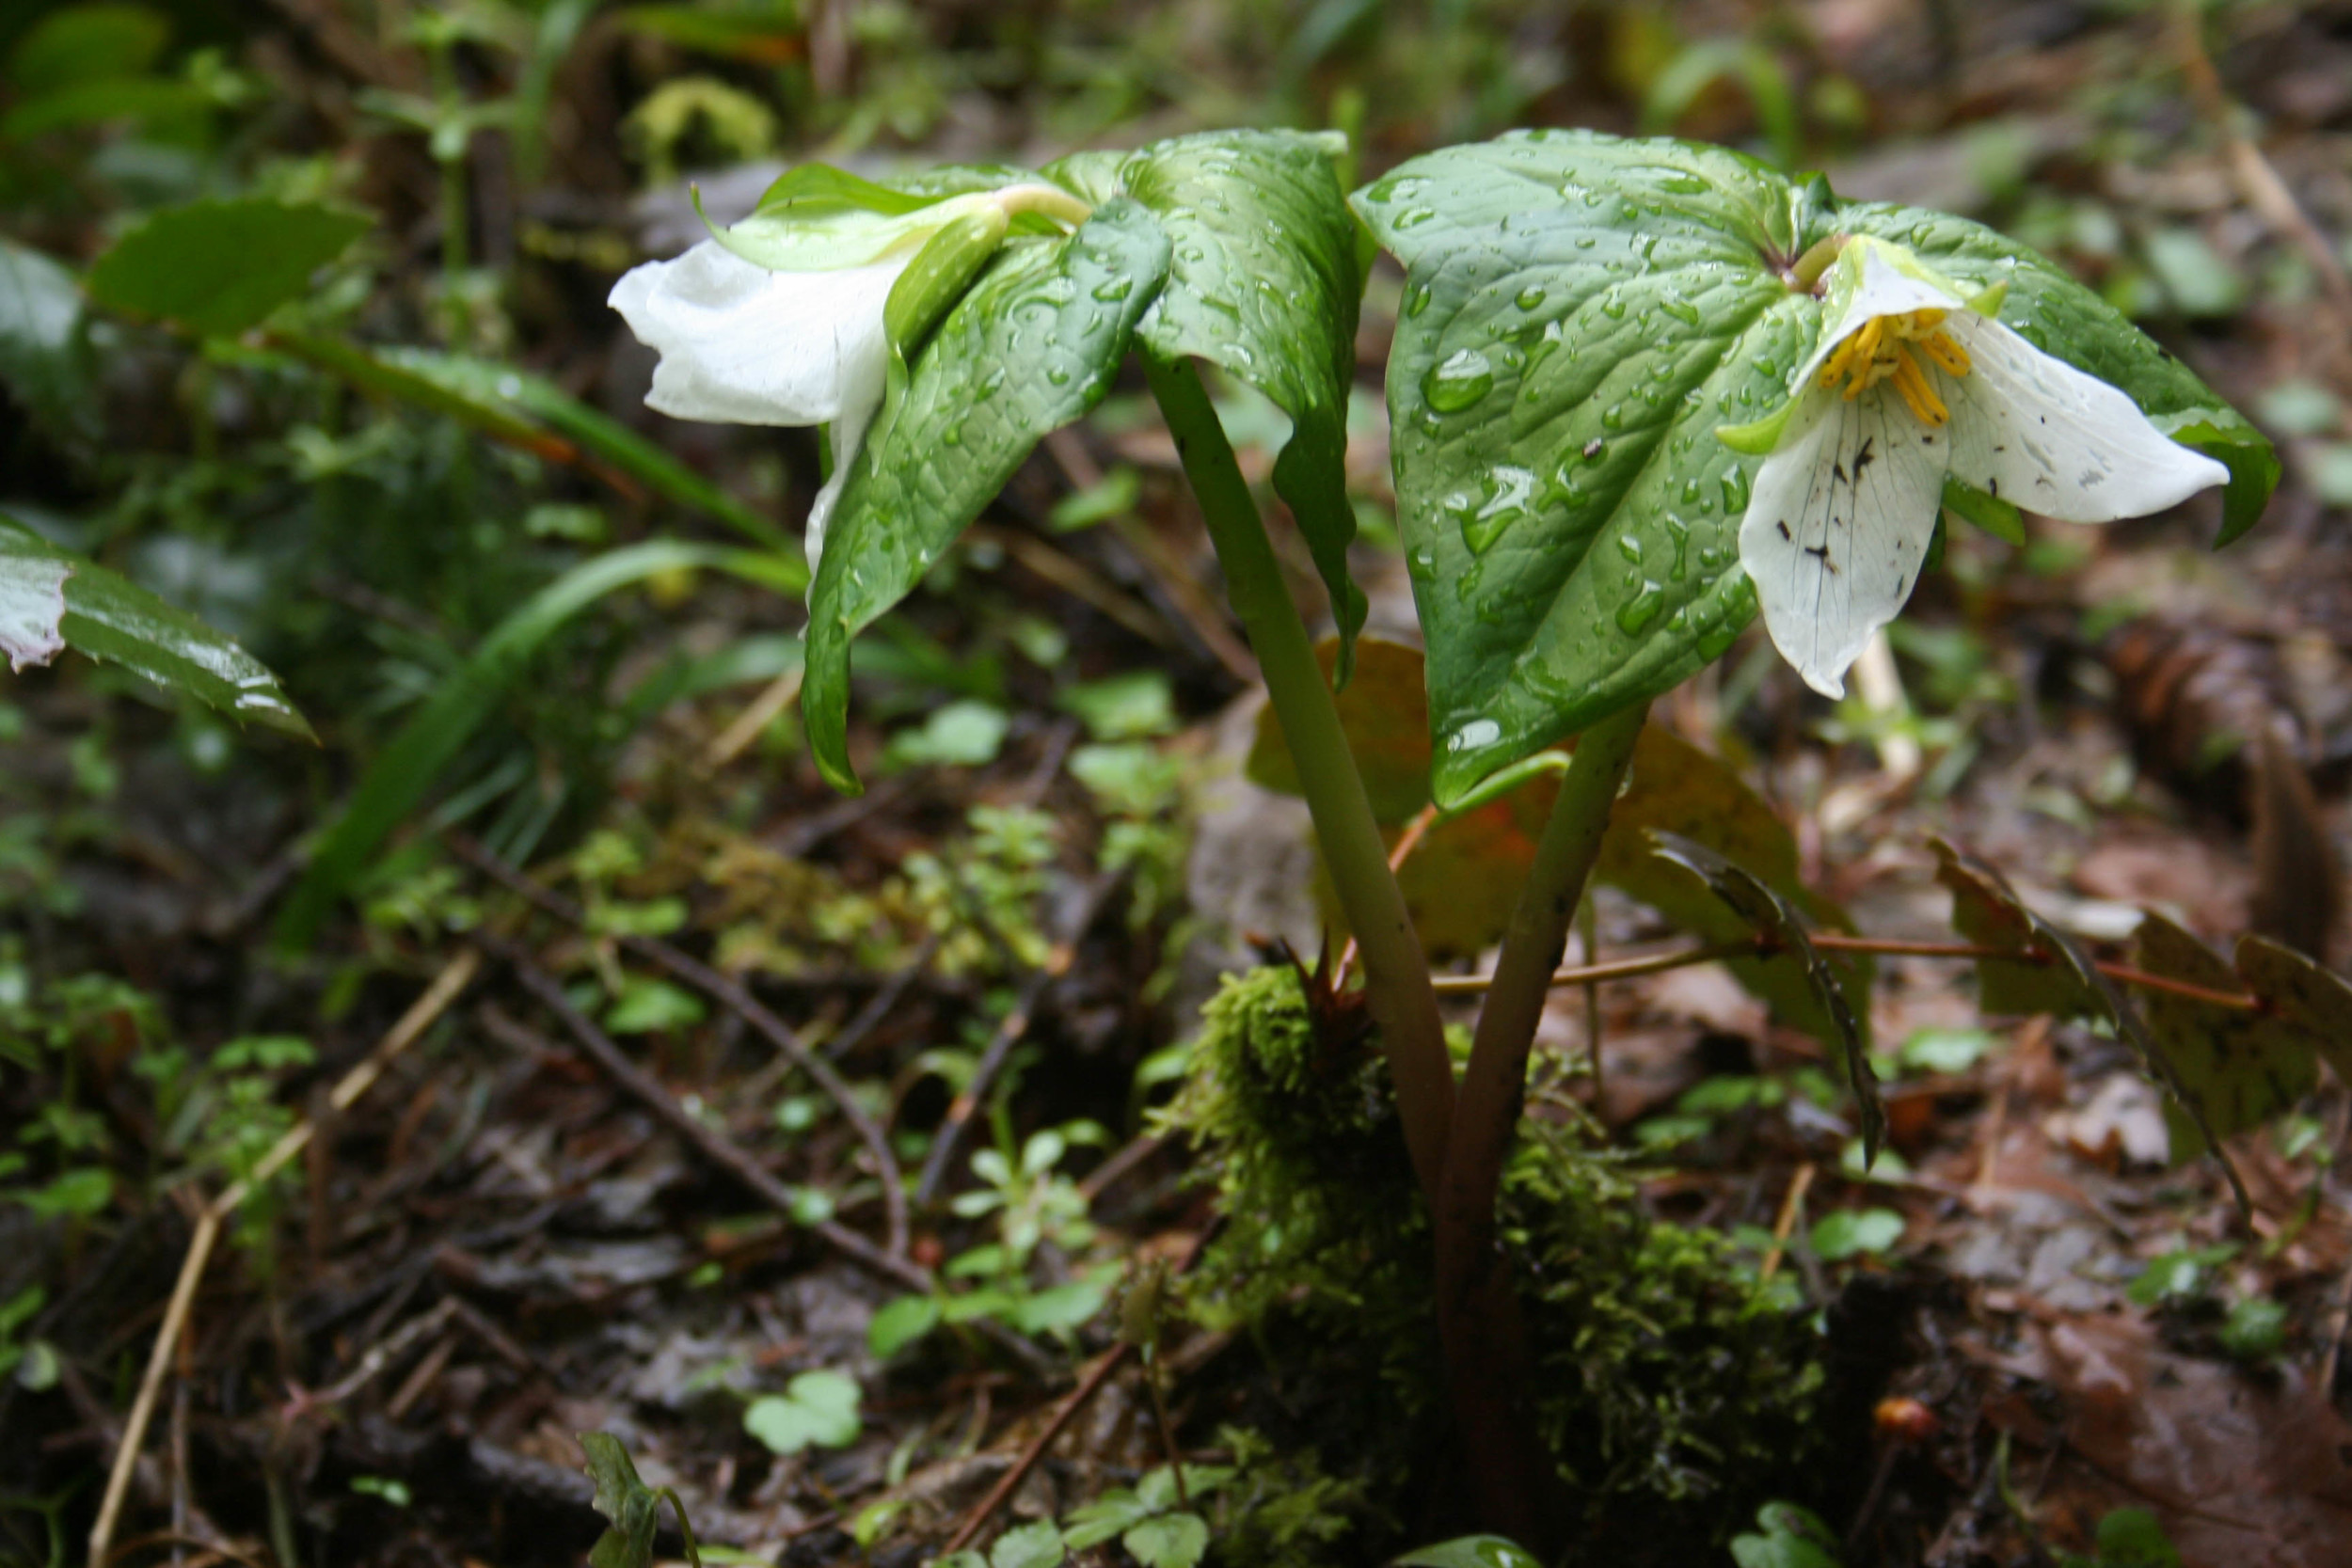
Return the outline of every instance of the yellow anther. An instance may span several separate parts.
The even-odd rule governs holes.
[[[1947,311],[1931,309],[1872,318],[1833,349],[1819,372],[1819,385],[1825,389],[1841,387],[1843,399],[1851,402],[1870,388],[1889,382],[1916,418],[1933,428],[1948,423],[1949,413],[1914,352],[1955,379],[1966,375],[1972,367],[1967,352],[1942,325]]]

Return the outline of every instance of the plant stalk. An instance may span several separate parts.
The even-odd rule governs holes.
[[[1382,1040],[1411,1161],[1423,1190],[1435,1203],[1447,1159],[1447,1134],[1455,1114],[1454,1075],[1425,958],[1343,728],[1333,695],[1283,577],[1255,502],[1197,372],[1188,361],[1167,362],[1148,354],[1142,356],[1149,383],[1172,436],[1227,580],[1228,594],[1257,657],[1311,815],[1326,866],[1362,956],[1367,1004]]]
[[[1550,1531],[1543,1500],[1558,1487],[1532,1422],[1533,1366],[1520,1307],[1497,1237],[1497,1202],[1502,1171],[1520,1117],[1528,1056],[1550,985],[1646,715],[1644,702],[1589,726],[1579,741],[1502,947],[1454,1114],[1436,1217],[1438,1316],[1449,1386],[1484,1527],[1527,1541],[1544,1541]]]

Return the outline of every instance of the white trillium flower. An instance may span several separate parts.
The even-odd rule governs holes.
[[[730,231],[729,240],[779,260],[774,268],[748,259],[722,239],[706,240],[674,260],[641,264],[619,279],[608,298],[637,338],[660,355],[646,403],[657,411],[680,419],[767,425],[830,425],[833,472],[817,496],[806,525],[805,549],[812,567],[819,557],[824,531],[886,393],[893,349],[885,316],[892,292],[930,238],[959,219],[988,208],[1007,215],[1034,211],[1073,225],[1087,214],[1084,204],[1056,187],[1031,183],[953,198],[897,217],[864,213],[835,214],[796,230],[789,217],[759,219]],[[757,242],[741,239],[755,223],[761,229]]]
[[[1969,300],[1896,246],[1857,237],[1839,257],[1827,303],[1835,314],[1796,379],[1794,401],[1779,419],[1723,434],[1736,447],[1749,434],[1772,438],[1740,528],[1740,550],[1775,646],[1814,689],[1842,697],[1844,674],[1879,628],[1896,617],[1912,591],[1931,540],[1947,476],[2024,509],[2069,522],[2104,522],[2160,511],[2229,478],[2224,467],[2167,438],[2123,392],[2042,351],[1991,317],[1999,293]]]

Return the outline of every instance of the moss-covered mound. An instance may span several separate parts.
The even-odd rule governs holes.
[[[1295,970],[1271,966],[1230,979],[1208,1007],[1190,1081],[1165,1118],[1192,1141],[1216,1185],[1226,1226],[1192,1277],[1189,1309],[1207,1326],[1247,1328],[1268,1345],[1283,1386],[1278,1402],[1329,1472],[1365,1476],[1406,1537],[1460,1526],[1448,1499],[1459,1496],[1440,1400],[1428,1217],[1408,1165],[1385,1071],[1375,1053],[1314,1022]],[[1717,1233],[1662,1223],[1645,1213],[1621,1157],[1602,1152],[1587,1118],[1541,1080],[1505,1179],[1502,1212],[1539,1368],[1538,1425],[1586,1514],[1592,1560],[1621,1564],[1670,1560],[1728,1536],[1806,1456],[1822,1377],[1813,1323],[1772,1305]]]

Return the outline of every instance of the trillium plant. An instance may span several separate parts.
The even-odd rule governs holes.
[[[678,418],[827,426],[832,467],[813,511],[803,714],[817,762],[836,787],[856,789],[847,741],[850,641],[912,590],[1045,435],[1091,409],[1133,354],[1168,422],[1261,670],[1347,927],[1436,1237],[1438,1337],[1486,1525],[1538,1540],[1550,1472],[1525,1422],[1526,1345],[1495,1230],[1496,1188],[1518,1117],[1530,1041],[1655,698],[1723,654],[1756,613],[1804,680],[1827,694],[1932,564],[1950,516],[2022,539],[2021,510],[2082,522],[2144,515],[2220,485],[2225,543],[2256,521],[2279,472],[2269,443],[2186,369],[2054,265],[1978,224],[1914,208],[1841,201],[1822,182],[1693,143],[1540,132],[1429,153],[1347,196],[1326,136],[1224,132],[1025,169],[954,167],[880,185],[816,166],[788,173],[747,218],[680,258],[630,272],[612,301],[660,358],[650,402]],[[1431,813],[1441,819],[1539,773],[1553,796],[1457,1080],[1423,950],[1339,708],[1365,602],[1347,574],[1355,521],[1343,482],[1343,427],[1360,292],[1376,245],[1406,273],[1387,380],[1399,525],[1424,638]],[[1873,1152],[1878,1114],[1850,981],[1810,948],[1789,875],[1661,834],[1656,853],[1697,879],[1781,966],[1739,971],[1767,995],[1804,999],[1841,1057]],[[1327,587],[1338,651],[1321,662],[1197,368],[1200,361],[1266,395],[1293,422],[1271,476]]]

